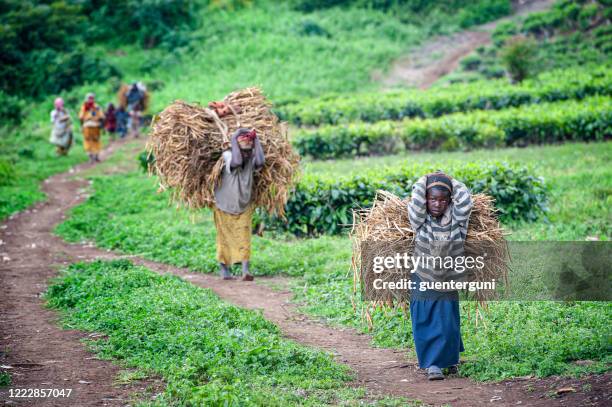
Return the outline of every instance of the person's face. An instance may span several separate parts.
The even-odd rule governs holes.
[[[238,144],[241,150],[251,150],[253,147],[253,142],[250,138],[246,137],[238,137]]]
[[[88,97],[88,99],[87,99],[89,103],[93,103],[94,101],[94,97],[90,97],[92,96]]]
[[[448,207],[450,203],[450,193],[447,191],[442,191],[438,189],[430,189],[427,193],[426,199],[427,203],[427,209],[430,214],[434,217],[438,217],[442,216]]]

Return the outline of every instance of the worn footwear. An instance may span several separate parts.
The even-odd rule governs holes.
[[[245,281],[252,281],[254,280],[254,276],[250,274],[245,274],[244,276],[243,274],[242,280]]]
[[[444,376],[440,368],[436,366],[430,366],[427,370],[428,380],[432,381],[435,380],[443,380]]]
[[[458,374],[458,366],[456,365],[454,365],[447,368],[447,372],[449,375],[453,375]]]

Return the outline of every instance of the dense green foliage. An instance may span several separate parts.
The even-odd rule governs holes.
[[[327,159],[372,154],[388,154],[400,152],[402,147],[408,150],[464,150],[519,145],[553,143],[571,140],[584,141],[603,140],[612,137],[612,98],[595,96],[580,101],[576,100],[528,105],[491,112],[480,110],[453,114],[431,119],[405,119],[401,121],[382,121],[374,123],[350,123],[346,125],[324,126],[311,130],[301,130],[293,137],[293,143],[301,155],[307,155],[317,159]]]
[[[525,81],[516,87],[504,80],[486,81],[436,88],[425,91],[397,91],[384,93],[374,92],[349,95],[331,95],[315,99],[308,99],[295,104],[286,105],[277,109],[279,117],[298,125],[310,125],[335,124],[359,120],[370,122],[401,119],[407,117],[435,117],[451,113],[477,109],[498,110],[521,105],[572,99],[580,99],[593,94],[612,95],[612,70],[605,67],[580,67],[544,73],[534,80]]]
[[[363,397],[363,391],[347,388],[346,381],[352,378],[346,368],[335,363],[330,355],[303,347],[281,337],[278,328],[257,313],[226,304],[210,291],[196,287],[175,277],[158,275],[146,269],[134,266],[126,259],[110,262],[79,263],[72,266],[48,289],[46,296],[49,306],[63,311],[65,325],[70,328],[104,333],[107,338],[89,342],[90,347],[103,357],[122,360],[127,367],[134,367],[146,375],[155,374],[163,378],[167,386],[165,392],[155,400],[155,405],[266,405],[271,406],[336,404],[339,399],[344,400]]]
[[[456,0],[441,2],[437,2],[418,0],[293,0],[294,7],[298,10],[306,12],[340,6],[362,7],[385,11],[399,16],[405,21],[419,24],[424,17],[438,19],[446,25],[455,24],[462,28],[487,22],[511,13],[511,2],[507,0],[479,0],[475,1],[461,0]]]
[[[101,81],[119,73],[116,68],[91,53],[83,35],[84,29],[88,22],[81,6],[75,2],[63,1],[47,2],[4,0],[0,4],[0,23],[3,28],[0,32],[0,89],[6,92],[29,98],[35,98],[60,91],[85,82]]]
[[[514,82],[521,82],[529,76],[530,71],[532,68],[536,51],[536,46],[533,40],[526,38],[516,37],[509,41],[502,50],[500,56],[501,60],[505,67],[509,77]]]
[[[483,77],[487,78],[503,76],[506,71],[502,66],[502,59],[517,38],[529,38],[529,43],[535,45],[533,60],[529,67],[529,76],[548,70],[590,64],[610,64],[612,48],[612,17],[610,5],[603,1],[585,1],[559,0],[549,9],[499,24],[493,32],[493,45],[479,48],[476,53],[465,58],[462,62],[462,71],[451,75],[446,81],[471,81]]]
[[[366,171],[350,178],[332,171],[324,175],[306,175],[296,187],[285,207],[286,219],[267,219],[266,225],[291,232],[297,236],[342,233],[352,222],[352,210],[371,206],[377,190],[386,190],[403,197],[410,195],[412,184],[423,175],[440,169],[440,163],[428,163],[394,166],[382,170]],[[500,218],[504,221],[525,219],[532,221],[538,218],[546,208],[546,189],[542,179],[536,177],[526,168],[505,163],[473,163],[469,164],[445,161],[443,168],[445,172],[465,183],[473,193],[487,193],[495,198]]]

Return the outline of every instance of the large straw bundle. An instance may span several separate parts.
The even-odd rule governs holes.
[[[118,103],[120,107],[127,108],[127,96],[131,85],[122,84],[117,94]],[[142,104],[142,111],[145,113],[150,105],[150,98],[151,96],[149,91],[145,90],[143,99]]]
[[[155,171],[159,177],[162,188],[172,188],[174,200],[190,208],[212,207],[214,203],[214,190],[219,181],[223,165],[222,153],[229,145],[231,135],[238,127],[255,128],[265,153],[265,166],[255,174],[254,185],[254,203],[269,212],[284,215],[284,206],[288,198],[289,191],[295,180],[300,157],[294,152],[278,119],[270,110],[270,104],[258,88],[248,88],[229,94],[224,100],[233,113],[220,118],[213,109],[177,101],[166,108],[155,120],[147,148],[155,157]]]
[[[401,244],[410,254],[413,250],[415,235],[409,222],[407,206],[409,199],[402,199],[386,191],[378,191],[374,204],[371,208],[354,211],[354,220],[351,235],[353,243],[353,260],[352,264],[354,280],[354,291],[357,292],[358,286],[363,283],[360,267],[362,242],[384,242],[381,250],[386,251],[385,247],[391,250]],[[484,194],[476,194],[472,196],[474,205],[470,218],[467,237],[465,243],[465,255],[481,256],[480,250],[485,244],[489,256],[485,263],[485,267],[472,273],[470,281],[503,281],[507,286],[508,264],[508,250],[503,230],[500,226],[495,214],[496,210],[493,205],[493,198]],[[470,298],[478,301],[479,305],[486,306],[486,301],[491,299],[491,292],[477,290],[467,293]],[[373,306],[384,305],[394,306],[394,301],[405,307],[409,299],[408,295],[401,298],[387,298],[381,303]],[[382,257],[391,253],[376,253]]]

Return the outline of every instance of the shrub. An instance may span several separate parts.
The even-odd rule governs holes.
[[[612,94],[612,69],[604,67],[586,68],[582,67],[551,71],[517,85],[512,85],[504,81],[480,81],[468,84],[458,84],[443,88],[435,88],[425,91],[416,90],[385,92],[372,92],[347,95],[326,95],[322,97],[302,100],[298,103],[287,103],[275,109],[276,113],[283,119],[298,125],[310,125],[333,124],[356,121],[376,122],[382,120],[398,120],[409,117],[433,117],[456,112],[463,112],[477,109],[498,110],[526,104],[583,98],[589,95],[601,94],[608,95]]]
[[[508,0],[481,0],[470,5],[459,12],[459,23],[460,27],[465,28],[475,25],[484,23],[511,13],[511,2]]]
[[[4,124],[15,125],[19,124],[22,120],[25,106],[25,102],[17,97],[9,95],[4,92],[0,89],[0,120]]]
[[[13,164],[8,161],[4,159],[0,159],[0,186],[4,186],[13,184],[15,180],[16,176],[16,172]]]
[[[513,38],[507,42],[505,46],[501,51],[501,60],[504,65],[509,76],[513,83],[521,82],[528,77],[536,54],[536,43],[531,39],[519,36]]]
[[[591,141],[612,138],[612,98],[601,96],[595,96],[579,101],[567,101],[528,105],[494,112],[480,111],[453,114],[431,119],[406,119],[402,121],[383,121],[375,123],[353,123],[335,126],[323,126],[313,130],[301,130],[293,137],[293,143],[301,155],[307,155],[317,159],[329,159],[371,154],[391,154],[399,151],[402,143],[407,150],[455,150],[519,145],[552,143],[570,140]],[[381,144],[387,146],[386,150],[380,148]]]
[[[460,63],[462,69],[470,71],[475,70],[480,66],[482,62],[481,58],[477,55],[471,55],[467,57],[462,59]]]
[[[267,226],[292,233],[299,236],[342,233],[352,221],[352,210],[372,205],[377,190],[381,189],[389,191],[401,196],[409,196],[412,184],[421,176],[440,168],[440,163],[427,163],[410,166],[400,166],[349,177],[342,177],[338,174],[331,174],[323,176],[307,175],[299,183],[286,205],[286,220],[266,217],[263,213]],[[474,163],[452,162],[445,164],[443,170],[465,183],[473,193],[484,192],[494,197],[501,221],[525,219],[533,221],[546,211],[546,188],[542,179],[534,176],[528,169],[507,163]]]

